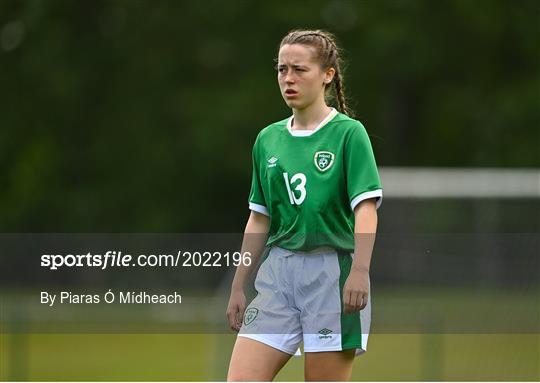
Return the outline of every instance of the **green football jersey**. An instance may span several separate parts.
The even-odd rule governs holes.
[[[253,170],[249,204],[250,209],[269,216],[270,225],[267,245],[279,246],[289,250],[308,251],[324,246],[352,252],[354,248],[354,207],[364,199],[377,198],[376,207],[380,207],[382,200],[382,189],[370,141],[365,129],[360,122],[333,110],[313,131],[291,130],[292,117],[267,126],[258,135],[253,148]]]

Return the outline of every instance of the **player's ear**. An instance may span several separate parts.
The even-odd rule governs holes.
[[[335,70],[332,66],[325,71],[325,73],[323,82],[326,84],[330,84],[332,82],[336,71]]]

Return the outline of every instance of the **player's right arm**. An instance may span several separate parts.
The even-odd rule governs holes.
[[[251,211],[244,233],[241,253],[245,254],[249,253],[251,261],[248,266],[243,262],[237,267],[231,287],[230,297],[226,313],[231,329],[238,331],[241,326],[246,305],[246,300],[244,290],[246,282],[254,269],[258,264],[260,257],[264,250],[268,236],[269,228],[270,224],[269,217],[254,211]]]

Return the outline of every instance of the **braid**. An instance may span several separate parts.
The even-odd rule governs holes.
[[[325,95],[332,89],[334,90],[334,97],[337,102],[337,107],[340,112],[353,117],[353,111],[348,108],[346,102],[346,98],[344,90],[344,82],[341,62],[342,62],[340,51],[336,43],[333,35],[328,32],[321,30],[293,30],[286,35],[282,40],[280,44],[280,48],[286,44],[301,44],[313,47],[317,50],[319,62],[322,68],[326,69],[331,68],[335,68],[335,74],[332,82],[333,86],[329,84],[325,85]]]
[[[351,110],[350,112],[347,106],[344,89],[342,75],[340,70],[336,70],[336,72],[333,80],[334,84],[334,88],[338,104],[338,108],[341,113],[348,115],[353,118]]]

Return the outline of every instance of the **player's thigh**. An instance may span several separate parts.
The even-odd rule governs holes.
[[[271,381],[291,357],[292,355],[279,350],[256,340],[244,337],[238,336],[235,343],[232,354],[228,372],[227,381]]]
[[[305,352],[305,381],[348,381],[351,377],[353,364],[355,356],[355,349],[349,349],[351,350],[320,352]]]

